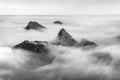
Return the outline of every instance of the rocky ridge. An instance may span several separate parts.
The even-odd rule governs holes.
[[[33,29],[34,30],[38,30],[45,29],[47,28],[37,22],[32,21],[31,20],[25,28],[27,30]]]

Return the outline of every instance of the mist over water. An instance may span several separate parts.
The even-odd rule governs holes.
[[[119,25],[120,17],[118,16],[0,16],[0,80],[118,80],[120,79],[119,74],[120,76],[120,42],[119,38],[116,37],[120,35],[120,30]],[[65,28],[65,30],[73,36],[76,40],[80,42],[82,40],[81,39],[85,38],[98,44],[99,45],[95,48],[89,49],[90,50],[85,50],[79,47],[75,47],[55,46],[49,46],[50,50],[51,50],[49,54],[51,57],[55,57],[52,63],[47,65],[41,66],[41,65],[45,63],[37,57],[34,53],[22,50],[23,49],[13,49],[12,47],[26,40],[35,41],[33,40],[44,41],[51,41],[55,39],[58,33],[61,28]],[[29,21],[36,21],[47,28],[47,29],[41,31],[31,30],[28,31],[24,29],[27,25]],[[103,53],[107,55],[107,57],[105,58],[99,59],[95,56],[92,55],[96,53],[98,57],[100,55]],[[52,23],[57,20],[63,21],[63,25],[59,25],[55,24]],[[108,61],[110,62],[108,65]],[[109,56],[110,54],[111,58]]]

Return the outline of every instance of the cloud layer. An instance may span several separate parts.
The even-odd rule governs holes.
[[[120,27],[119,29],[120,23],[120,17],[116,17],[110,16],[112,17],[104,16],[0,16],[0,65],[0,79],[7,80],[68,80],[70,79],[77,80],[81,79],[88,80],[118,80],[120,79],[119,74],[120,76],[120,42],[119,38],[115,38],[120,35]],[[86,38],[91,41],[94,41],[97,45],[98,43],[98,47],[87,50],[84,50],[80,48],[59,46],[54,46],[50,47],[51,53],[49,53],[55,56],[55,57],[52,63],[52,64],[41,66],[38,63],[42,62],[36,56],[32,57],[35,54],[26,51],[10,48],[26,40],[35,41],[33,40],[46,41],[50,41],[55,39],[57,35],[61,28],[65,28],[65,30],[73,36],[77,41],[81,41],[82,38]],[[36,21],[46,27],[47,29],[41,32],[42,31],[37,31],[33,30],[27,31],[24,29],[29,21]],[[63,25],[58,25],[52,23],[57,20],[63,21]],[[94,56],[92,55],[95,54]]]

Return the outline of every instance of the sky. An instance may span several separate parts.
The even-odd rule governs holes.
[[[0,0],[0,14],[3,15],[119,15],[120,13],[120,0]]]

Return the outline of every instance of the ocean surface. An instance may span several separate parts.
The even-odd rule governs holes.
[[[10,15],[6,16],[2,15],[4,16],[0,16],[0,68],[0,80],[120,80],[120,50],[120,16],[38,16],[40,15],[32,16],[8,16]],[[37,62],[33,64],[37,64],[38,61],[34,58],[30,58],[29,52],[28,52],[21,50],[13,50],[12,47],[26,40],[35,41],[33,40],[46,41],[51,41],[55,39],[57,35],[61,28],[63,28],[75,39],[80,42],[83,38],[87,39],[94,42],[99,45],[98,46],[98,47],[94,49],[83,51],[79,48],[69,47],[61,47],[63,46],[54,47],[54,49],[52,49],[52,54],[56,55],[56,57],[53,63],[49,65],[43,66],[42,67],[38,66],[34,68],[30,69],[29,69],[25,67],[30,66],[34,67],[34,65],[27,64],[27,61],[33,61]],[[89,56],[95,52],[109,52],[113,59],[110,65],[100,64],[95,64],[92,62],[93,58]],[[46,29],[41,31],[37,30],[26,30],[24,29],[30,21],[35,21],[46,27]],[[52,23],[58,20],[64,23],[61,25]],[[63,54],[59,54],[62,50]]]

